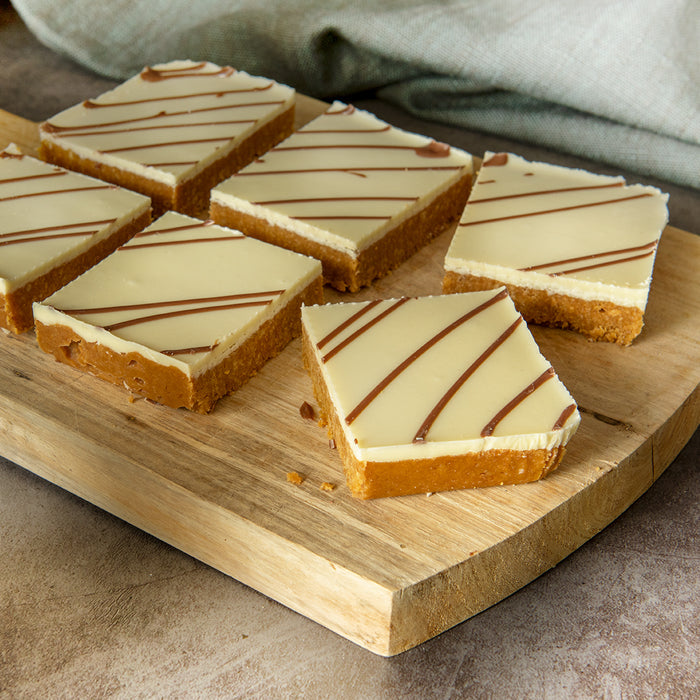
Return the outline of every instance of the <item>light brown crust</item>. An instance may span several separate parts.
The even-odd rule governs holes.
[[[565,452],[564,447],[526,451],[504,450],[495,450],[444,457],[382,462],[361,461],[357,459],[348,443],[323,378],[316,354],[304,328],[302,328],[302,346],[304,364],[311,377],[315,398],[318,403],[322,422],[327,424],[329,434],[333,439],[343,462],[346,479],[351,494],[356,498],[367,499],[509,484],[516,484],[534,481],[544,477],[558,466]]]
[[[190,377],[176,368],[159,364],[136,352],[118,353],[98,343],[88,342],[68,326],[56,324],[48,325],[37,322],[36,327],[37,341],[42,350],[53,355],[59,361],[92,374],[154,401],[173,408],[183,407],[199,413],[209,413],[218,399],[240,387],[270,359],[281,351],[300,331],[300,305],[322,303],[322,279],[320,275],[290,300],[287,305],[216,365],[198,376]]]
[[[112,233],[111,235],[74,258],[50,270],[6,295],[0,294],[0,326],[18,334],[29,330],[34,324],[32,302],[41,301],[96,264],[150,224],[151,220],[150,209],[146,211]]]
[[[316,258],[322,262],[324,281],[340,291],[355,292],[389,273],[441,233],[462,214],[471,185],[471,174],[467,173],[458,181],[438,196],[419,212],[399,224],[355,257],[249,214],[237,211],[215,201],[211,201],[209,216],[218,224],[239,230],[249,236]]]
[[[620,306],[612,302],[596,300],[589,301],[561,294],[555,294],[545,291],[507,284],[490,278],[446,271],[443,280],[443,293],[454,293],[485,290],[505,285],[517,309],[528,322],[560,328],[575,330],[591,340],[611,342],[626,346],[630,344],[643,328],[643,311],[637,307]]]
[[[294,104],[290,107],[233,149],[214,161],[193,177],[172,186],[111,166],[78,155],[69,149],[44,136],[40,129],[42,138],[38,153],[43,160],[141,193],[151,197],[155,219],[169,209],[193,216],[204,217],[207,212],[210,190],[217,184],[258,157],[291,134],[294,128]]]

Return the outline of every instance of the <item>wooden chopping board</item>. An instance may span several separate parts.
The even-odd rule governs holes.
[[[535,339],[581,407],[583,421],[559,469],[543,481],[532,484],[367,501],[353,500],[346,487],[338,454],[329,448],[325,429],[299,416],[301,402],[314,402],[310,382],[302,366],[300,341],[295,341],[239,391],[220,401],[212,414],[203,416],[130,399],[125,391],[55,362],[37,348],[33,334],[0,336],[0,454],[267,595],[377,654],[391,656],[417,645],[499,601],[556,564],[617,517],[657,479],[700,424],[700,238],[669,226],[660,243],[644,331],[631,348],[594,344],[571,332],[533,327]],[[452,233],[448,231],[372,289],[347,297],[326,289],[326,300],[440,293],[443,257]],[[0,149],[12,140],[29,153],[37,147],[37,125],[0,110]],[[298,122],[308,121],[326,106],[301,96]],[[295,470],[305,478],[299,487],[289,483],[285,475]],[[337,485],[331,492],[320,489],[323,481]]]

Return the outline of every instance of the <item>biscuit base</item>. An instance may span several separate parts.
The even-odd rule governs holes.
[[[443,293],[455,293],[484,290],[505,286],[516,307],[527,322],[559,328],[575,330],[591,340],[610,342],[627,347],[641,331],[643,326],[643,310],[634,306],[622,306],[609,301],[597,300],[590,301],[566,295],[504,283],[491,278],[446,271],[443,280]]]
[[[389,273],[427,244],[461,216],[471,185],[471,174],[468,173],[442,193],[438,195],[421,210],[407,219],[399,223],[378,240],[355,255],[339,250],[253,215],[239,211],[213,200],[210,205],[209,217],[218,224],[239,230],[249,236],[321,260],[324,281],[339,291],[355,292]]]
[[[302,305],[322,303],[323,286],[320,275],[297,294],[281,309],[216,365],[192,377],[176,367],[160,364],[136,352],[120,353],[98,343],[87,341],[68,325],[36,323],[36,338],[41,349],[54,356],[57,361],[85,371],[155,402],[174,408],[183,407],[198,413],[209,413],[220,398],[240,387],[270,359],[281,352],[291,340],[300,334],[300,310]]]
[[[188,215],[201,217],[206,215],[209,203],[209,194],[213,187],[270,149],[291,134],[294,128],[295,110],[293,105],[239,144],[219,157],[193,176],[174,185],[170,185],[91,159],[80,156],[70,149],[42,135],[39,154],[42,159],[53,164],[103,180],[143,194],[151,198],[155,219],[169,209]]]
[[[18,334],[22,333],[32,328],[34,324],[32,308],[33,302],[43,300],[96,264],[106,257],[151,223],[151,212],[147,210],[115,231],[109,236],[82,253],[6,294],[0,294],[0,326]]]
[[[342,460],[347,484],[352,496],[361,499],[369,499],[509,484],[527,483],[543,478],[558,466],[565,452],[563,445],[553,449],[539,449],[526,451],[498,449],[439,457],[391,461],[364,461],[357,458],[349,443],[331,399],[315,352],[306,332],[302,328],[302,344],[304,365],[311,378],[315,398],[319,406],[321,422],[326,425]]]

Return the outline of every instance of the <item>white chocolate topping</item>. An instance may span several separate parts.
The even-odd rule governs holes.
[[[539,350],[528,329],[503,289],[480,292],[304,307],[301,318],[349,442],[358,460],[385,461],[428,458],[494,449],[517,450],[551,449],[567,443],[581,420],[574,401]]]
[[[336,101],[325,113],[306,125],[261,157],[212,190],[212,202],[247,213],[326,245],[354,255],[381,237],[385,232],[413,214],[472,170],[472,157],[465,152],[391,126],[371,114]]]
[[[637,185],[627,186],[623,178],[604,176],[544,163],[530,162],[516,155],[487,153],[466,208],[445,259],[445,270],[497,279],[501,283],[550,291],[589,300],[604,300],[645,309],[658,240],[668,220],[667,195],[652,187]]]
[[[136,352],[160,364],[174,366],[189,375],[199,374],[220,361],[321,273],[320,262],[244,236],[240,233],[170,211],[102,262],[39,304],[34,305],[35,319],[43,323],[69,326],[89,342],[98,342],[118,353]]]
[[[149,209],[151,201],[146,197],[103,182],[56,167],[22,154],[15,147],[11,146],[0,154],[0,293],[6,294],[41,276],[61,264],[78,256],[109,236],[124,225]]]
[[[170,185],[192,177],[213,161],[232,149],[241,141],[291,106],[295,98],[294,89],[270,80],[206,62],[175,61],[149,68],[95,99],[68,108],[41,126],[41,137],[71,150],[81,156]]]

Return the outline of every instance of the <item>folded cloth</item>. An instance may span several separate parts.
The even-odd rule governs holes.
[[[538,144],[686,186],[700,187],[700,2],[696,0],[408,0],[299,0],[289,3],[266,0],[77,0],[12,0],[27,25],[43,43],[106,76],[121,80],[152,64],[178,58],[206,59],[286,82],[304,93],[325,99],[371,89],[417,116]]]

